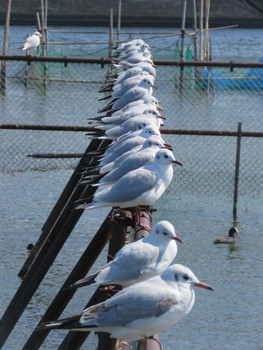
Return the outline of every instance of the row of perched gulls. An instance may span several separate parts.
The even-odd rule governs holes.
[[[163,140],[160,131],[164,119],[160,114],[159,100],[152,96],[156,74],[149,47],[144,41],[139,39],[122,44],[116,51],[117,56],[115,61],[116,67],[123,70],[101,90],[108,93],[111,99],[108,105],[99,112],[107,113],[91,121],[96,130],[94,137],[113,141],[99,159],[97,165],[87,170],[81,183],[97,186],[107,185],[106,189],[95,194],[92,200],[79,204],[79,208],[119,207],[123,208],[138,207],[142,205],[152,205],[164,192],[173,178],[173,164],[182,165],[175,158],[171,147]],[[175,232],[174,226],[166,220],[162,220],[153,226],[149,235],[137,241],[125,245],[116,255],[113,260],[96,273],[81,280],[67,287],[73,289],[92,284],[119,284],[125,288],[106,301],[90,307],[77,315],[41,325],[38,329],[67,329],[83,331],[100,331],[110,333],[113,338],[135,341],[164,331],[179,321],[192,309],[195,299],[194,286],[212,290],[210,286],[200,281],[188,267],[174,263],[177,252],[177,241],[182,242]]]

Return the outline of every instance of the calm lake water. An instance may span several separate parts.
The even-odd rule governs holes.
[[[263,239],[262,232],[263,219],[262,188],[262,173],[259,171],[259,184],[256,190],[251,184],[251,190],[243,189],[238,209],[238,228],[241,234],[235,247],[214,245],[213,240],[219,236],[226,235],[232,224],[232,192],[210,188],[205,192],[194,181],[181,186],[179,169],[177,176],[166,192],[155,205],[157,211],[153,216],[154,223],[164,219],[172,222],[184,244],[179,246],[176,261],[190,267],[200,280],[213,286],[215,291],[196,290],[196,302],[190,314],[176,325],[161,335],[161,341],[165,350],[181,349],[212,350],[230,349],[235,350],[248,350],[263,349],[262,342],[263,323],[262,316],[263,309],[262,258]],[[47,172],[24,172],[5,174],[0,173],[0,216],[0,276],[1,280],[0,295],[1,300],[0,311],[2,315],[21,282],[17,275],[27,256],[26,244],[36,241],[40,234],[41,228],[73,171],[64,169]],[[38,289],[5,345],[4,350],[21,349],[34,328],[105,217],[109,209],[98,210],[84,213],[43,282]],[[211,32],[213,47],[213,60],[231,61],[257,62],[262,55],[263,39],[263,30],[255,29],[233,29]],[[53,55],[100,57],[108,55],[106,46],[94,44],[87,52],[86,46],[69,45],[65,48],[56,48]],[[168,37],[160,39],[148,39],[156,58],[173,59],[176,39]],[[68,316],[79,312],[94,291],[93,287],[85,287],[77,292],[62,315]],[[107,35],[97,34],[92,36],[81,34],[50,33],[50,41],[84,41],[107,40]],[[16,54],[27,33],[32,33],[33,27],[15,27],[10,27],[10,54]],[[65,335],[64,331],[52,331],[42,348],[48,350],[56,349]],[[82,349],[95,350],[97,341],[96,336],[90,335]],[[191,166],[184,158],[178,137],[174,142],[187,170],[191,177]],[[132,32],[144,31],[158,33],[172,32],[170,29],[143,28],[145,29],[126,29]],[[106,262],[106,252],[104,252],[92,270],[92,272]],[[197,142],[193,147],[193,158],[201,156],[202,150]],[[194,176],[201,180],[205,178],[207,169],[200,169]],[[107,28],[78,28],[72,30],[99,31]],[[262,132],[262,120],[258,120],[257,129]],[[260,168],[263,159],[258,159]],[[4,37],[0,29],[0,40]],[[147,33],[146,37],[153,37]]]

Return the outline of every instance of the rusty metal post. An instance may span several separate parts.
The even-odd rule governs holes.
[[[110,234],[111,238],[109,242],[108,257],[108,261],[112,259],[117,252],[117,251],[121,249],[125,243],[127,239],[127,234],[131,225],[132,219],[132,214],[127,210],[123,210],[119,209],[114,211],[112,218],[109,225]],[[59,346],[58,350],[76,350],[80,349],[90,332],[80,332],[70,331]],[[109,286],[105,287],[99,287],[94,294],[91,299],[88,303],[85,308],[105,300],[115,293],[120,290],[120,286]],[[116,340],[110,338],[108,334],[100,332],[98,334],[99,341],[97,350],[111,350],[116,349]]]
[[[152,223],[152,212],[155,210],[151,207],[141,207],[140,222],[142,226],[141,227],[135,224],[135,235],[133,239],[138,240],[148,235],[149,235],[149,230],[146,228],[150,228]],[[161,350],[162,348],[161,346],[159,334],[155,334],[152,338],[145,338],[140,340],[137,345],[137,349],[140,350]]]

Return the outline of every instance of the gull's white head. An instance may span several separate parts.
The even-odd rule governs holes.
[[[159,135],[159,136],[161,135],[159,130],[157,126],[153,125],[148,125],[142,129],[140,133],[140,136],[145,138],[146,139],[152,136],[153,135]]]
[[[41,34],[37,31],[35,31],[34,34],[35,35],[39,37],[41,37]]]
[[[173,240],[183,243],[181,239],[177,236],[175,232],[174,227],[170,222],[163,220],[154,225],[151,231],[150,235],[155,237],[156,238],[161,241],[171,242]]]
[[[169,266],[165,272],[161,275],[161,278],[167,282],[175,283],[179,285],[181,287],[189,289],[193,289],[194,287],[198,287],[210,290],[213,290],[213,288],[206,284],[202,282],[200,282],[193,272],[188,268],[180,264],[174,264],[170,266]]]
[[[142,146],[144,149],[149,148],[160,148],[164,147],[168,148],[168,145],[164,143],[160,137],[161,136],[155,135],[153,135],[146,139]]]
[[[175,158],[172,152],[168,149],[160,149],[156,154],[154,160],[157,164],[167,165],[170,164],[176,164],[182,166],[182,164],[178,161]]]
[[[152,87],[156,88],[156,87],[153,82],[153,78],[151,77],[145,77],[140,81],[141,82],[137,85],[144,88],[148,90],[152,88]]]

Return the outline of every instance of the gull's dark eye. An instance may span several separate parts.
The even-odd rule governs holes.
[[[168,157],[169,156],[165,154],[164,157],[165,158],[167,159]]]
[[[188,275],[184,275],[183,277],[185,281],[189,280],[189,276]]]
[[[166,237],[168,234],[167,232],[163,232],[163,233]]]

